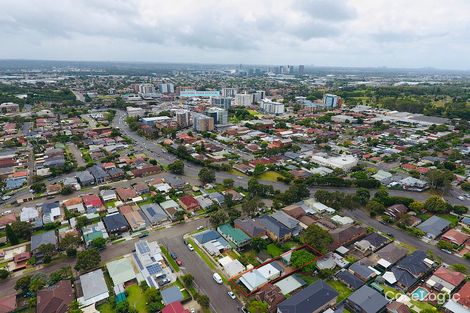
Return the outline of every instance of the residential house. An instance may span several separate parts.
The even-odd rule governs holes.
[[[15,213],[11,213],[4,215],[0,216],[0,230],[4,229],[8,225],[9,225],[17,220]]]
[[[120,235],[126,232],[130,229],[129,225],[123,215],[117,212],[118,213],[109,214],[102,218],[104,224],[107,230],[108,234],[115,234]]]
[[[81,186],[86,186],[93,185],[95,182],[94,176],[88,171],[86,170],[84,171],[78,172],[76,175],[76,177]]]
[[[354,292],[345,300],[346,308],[352,312],[363,313],[374,313],[383,312],[387,304],[389,303],[387,299],[381,294],[367,285],[365,285],[359,289]]]
[[[356,262],[350,266],[348,270],[357,277],[365,282],[366,282],[373,278],[377,275],[375,271],[367,264],[361,261]]]
[[[184,308],[180,301],[175,301],[168,304],[162,309],[162,313],[190,313],[190,311],[189,310]]]
[[[458,291],[459,296],[458,299],[452,299],[447,302],[444,306],[447,312],[458,313],[465,313],[470,311],[470,282],[466,282]]]
[[[453,271],[448,268],[442,266],[438,268],[426,282],[427,286],[436,290],[440,292],[445,292],[449,294],[453,292],[457,288],[465,281],[466,275],[459,272]]]
[[[80,280],[81,294],[83,295],[76,298],[81,306],[87,306],[95,304],[99,304],[105,301],[109,297],[109,293],[108,288],[105,281],[104,276],[102,269],[100,269],[84,274],[80,276]]]
[[[110,237],[109,236],[104,225],[102,221],[98,221],[100,222],[83,227],[82,230],[83,238],[86,245],[89,246],[92,241],[97,238],[102,238],[106,239]]]
[[[407,305],[403,303],[395,301],[391,301],[386,307],[387,311],[385,312],[390,313],[409,313],[411,312]]]
[[[385,270],[389,268],[395,264],[407,255],[407,249],[399,246],[394,243],[390,243],[390,244],[381,249],[374,254],[377,256],[378,261],[378,265],[382,266]]]
[[[401,204],[396,204],[391,206],[390,206],[385,210],[385,214],[396,220],[397,220],[404,216],[408,211],[409,210],[405,205]]]
[[[133,210],[132,207],[128,206],[124,206],[120,208],[121,215],[122,214],[123,215],[132,230],[132,231],[136,231],[141,230],[146,228],[146,223],[144,219],[138,210]]]
[[[253,219],[245,218],[247,219],[236,219],[234,222],[234,227],[240,229],[244,232],[249,236],[253,238],[256,237],[265,237],[266,235],[266,230]]]
[[[133,282],[136,282],[136,274],[132,265],[128,258],[122,258],[117,260],[106,263],[106,267],[114,285],[115,286],[123,286],[125,287]]]
[[[44,256],[40,250],[41,245],[52,244],[57,250],[58,244],[58,240],[56,234],[54,230],[53,230],[42,233],[36,234],[31,236],[31,251],[37,261],[41,261],[43,257]]]
[[[209,193],[209,197],[212,201],[218,203],[216,204],[223,205],[225,202],[225,196],[218,192],[212,192],[214,193]]]
[[[286,207],[282,208],[282,211],[287,214],[293,218],[298,219],[305,215],[306,214],[303,208],[300,206],[296,204],[293,204]]]
[[[273,218],[288,228],[291,232],[293,236],[298,236],[303,228],[300,226],[300,222],[296,219],[290,216],[283,211],[277,211],[270,215]]]
[[[271,313],[275,313],[277,310],[277,306],[286,299],[284,295],[282,294],[281,289],[277,286],[270,283],[268,283],[261,287],[260,289],[254,296],[257,301],[259,301],[267,303],[269,307],[268,308],[268,312]]]
[[[105,202],[117,200],[117,196],[115,191],[113,190],[101,190],[100,193],[100,195],[103,201]]]
[[[65,208],[69,211],[76,211],[80,213],[84,213],[85,212],[85,208],[83,205],[82,199],[79,197],[75,197],[64,201],[63,204]]]
[[[251,239],[251,238],[238,228],[234,228],[230,225],[229,224],[225,224],[217,227],[217,231],[227,240],[233,244],[238,249],[245,247],[246,245],[250,243]]]
[[[104,183],[110,178],[108,174],[101,166],[97,165],[93,165],[92,167],[88,168],[88,172],[93,176],[96,184],[100,184]]]
[[[349,271],[347,270],[342,270],[336,274],[336,278],[342,282],[346,285],[352,290],[356,290],[363,286],[365,283],[363,280],[357,277]]]
[[[94,213],[97,211],[101,211],[104,209],[104,205],[101,199],[98,195],[94,194],[89,194],[87,195],[83,195],[82,197],[83,203],[88,213]]]
[[[41,205],[43,222],[44,224],[51,223],[58,221],[60,221],[63,219],[63,215],[58,201],[55,202],[45,203]]]
[[[390,241],[387,237],[381,235],[375,232],[374,232],[372,233],[371,233],[361,240],[354,243],[355,247],[359,250],[363,252],[370,251],[375,251],[381,248],[385,245]]]
[[[146,194],[150,192],[149,188],[146,184],[142,183],[135,183],[137,184],[133,185],[133,189],[137,192],[138,195],[141,195]]]
[[[265,229],[267,234],[272,240],[277,241],[284,241],[289,239],[292,237],[292,233],[290,229],[286,227],[286,226],[270,216],[266,215],[255,219],[258,224]]]
[[[150,224],[155,225],[159,224],[163,222],[168,221],[168,216],[162,208],[157,204],[146,204],[140,206],[141,210],[150,223]]]
[[[334,250],[341,246],[349,244],[365,236],[367,233],[366,229],[362,227],[353,225],[346,225],[341,227],[331,230],[329,232],[333,239],[333,244],[332,242],[330,249]]]
[[[467,242],[470,237],[470,235],[464,233],[458,230],[454,229],[450,229],[441,236],[441,239],[444,240],[448,241],[457,246],[462,246]]]
[[[71,304],[74,299],[74,291],[72,287],[70,280],[61,280],[56,284],[42,289],[37,292],[37,298],[36,313],[49,313],[53,312],[58,313],[64,313],[68,312],[69,305]]]
[[[157,174],[162,171],[161,170],[160,166],[156,165],[145,165],[145,166],[131,170],[131,174],[132,173],[134,177],[140,177]]]
[[[183,211],[178,204],[174,200],[170,199],[159,204],[162,208],[172,220],[175,220],[176,216],[176,212],[181,211]]]
[[[434,239],[438,237],[439,236],[450,227],[451,223],[447,220],[435,215],[434,215],[429,218],[416,227],[426,233],[426,237],[430,239]]]
[[[411,254],[402,259],[391,269],[395,279],[398,286],[404,290],[407,290],[413,286],[417,283],[419,279],[429,272],[432,267],[434,263],[427,258],[425,252],[417,250]]]
[[[193,197],[189,195],[186,195],[178,199],[178,201],[182,208],[187,211],[196,211],[201,208],[197,200]]]
[[[320,280],[296,293],[278,305],[277,313],[307,312],[312,313],[317,313],[322,312],[335,305],[339,293],[330,286],[324,280]]]
[[[121,201],[126,202],[130,201],[138,196],[137,192],[132,188],[127,188],[119,187],[115,189],[118,196]]]

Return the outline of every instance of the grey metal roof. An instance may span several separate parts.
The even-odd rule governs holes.
[[[364,285],[364,282],[360,279],[355,276],[348,271],[346,270],[342,271],[341,271],[335,276],[339,279],[345,283],[349,286],[354,290],[358,289],[359,288]]]
[[[156,223],[168,220],[168,216],[162,208],[157,204],[146,204],[141,206],[140,206],[142,211],[151,223]]]
[[[366,285],[359,289],[354,292],[350,297],[349,295],[348,301],[358,306],[362,309],[364,313],[374,313],[378,312],[384,308],[388,303],[387,299],[382,295],[373,289]]]
[[[80,280],[84,297],[86,299],[90,299],[97,296],[102,294],[108,292],[108,289],[104,278],[103,271],[100,269],[93,271],[80,276]]]
[[[422,251],[418,250],[412,253],[412,254],[407,256],[397,263],[398,264],[391,269],[395,277],[400,284],[407,288],[411,287],[422,276],[429,270],[429,267],[423,262],[426,257],[426,253]]]
[[[34,235],[31,238],[31,251],[33,251],[40,247],[41,245],[48,244],[52,244],[56,246],[57,244],[57,238],[56,234],[54,230],[52,230],[47,232]]]
[[[450,221],[444,219],[435,215],[428,219],[416,227],[420,229],[428,234],[430,234],[436,237],[438,236],[451,224]]]
[[[288,313],[313,312],[315,311],[338,296],[338,292],[321,279],[313,284],[298,292],[289,298],[285,300],[278,305],[278,311],[281,313]]]
[[[173,287],[166,288],[162,290],[161,291],[161,295],[164,303],[167,305],[170,303],[183,300],[183,296],[180,290],[177,286],[171,286]]]

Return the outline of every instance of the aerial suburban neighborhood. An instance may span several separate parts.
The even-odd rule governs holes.
[[[126,67],[52,62],[43,62],[25,70],[6,63],[0,66],[0,177],[1,181],[0,228],[0,312],[99,312],[103,313],[244,312],[258,313],[343,312],[373,313],[382,312],[470,312],[470,282],[467,275],[470,262],[470,128],[469,75],[447,73],[367,71],[359,73],[346,69],[313,68],[301,65],[263,66],[130,65]]]

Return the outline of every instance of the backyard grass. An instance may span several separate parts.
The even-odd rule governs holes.
[[[346,286],[346,285],[341,282],[333,280],[330,280],[326,282],[339,293],[337,300],[337,302],[340,302],[347,298],[352,292],[353,291]]]
[[[454,227],[458,224],[459,220],[459,217],[449,214],[442,214],[437,216],[447,220],[452,223],[453,228]]]
[[[299,274],[295,274],[298,276],[308,284],[306,285],[310,285],[312,284],[318,280],[320,279],[316,276],[309,275],[298,273]]]
[[[267,171],[258,176],[258,178],[261,180],[276,182],[278,181],[277,178],[282,177],[284,177],[283,176],[276,172],[272,171]]]
[[[253,250],[247,250],[242,253],[239,259],[240,262],[245,263],[245,265],[250,264],[254,265],[252,266],[256,266],[260,265],[260,262],[256,259],[257,253],[256,251],[252,249]]]
[[[439,312],[439,310],[437,308],[430,304],[426,302],[417,301],[413,300],[409,301],[421,311],[424,310],[434,311],[435,312]]]
[[[283,250],[278,246],[274,243],[270,243],[272,244],[267,245],[266,249],[268,254],[273,258],[278,256],[282,254],[283,252]]]
[[[134,307],[139,313],[148,313],[148,311],[146,305],[146,300],[143,292],[141,288],[137,285],[132,285],[126,289],[127,291],[127,298],[130,307]]]
[[[115,311],[111,304],[107,302],[98,307],[98,311],[101,313],[115,313]]]
[[[164,246],[160,246],[161,250],[165,257],[168,262],[175,272],[179,272],[180,269],[178,265],[174,259],[172,258],[167,250]]]

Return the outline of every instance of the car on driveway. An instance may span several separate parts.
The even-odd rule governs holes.
[[[231,299],[236,299],[236,298],[235,294],[231,291],[230,291],[227,293]]]

